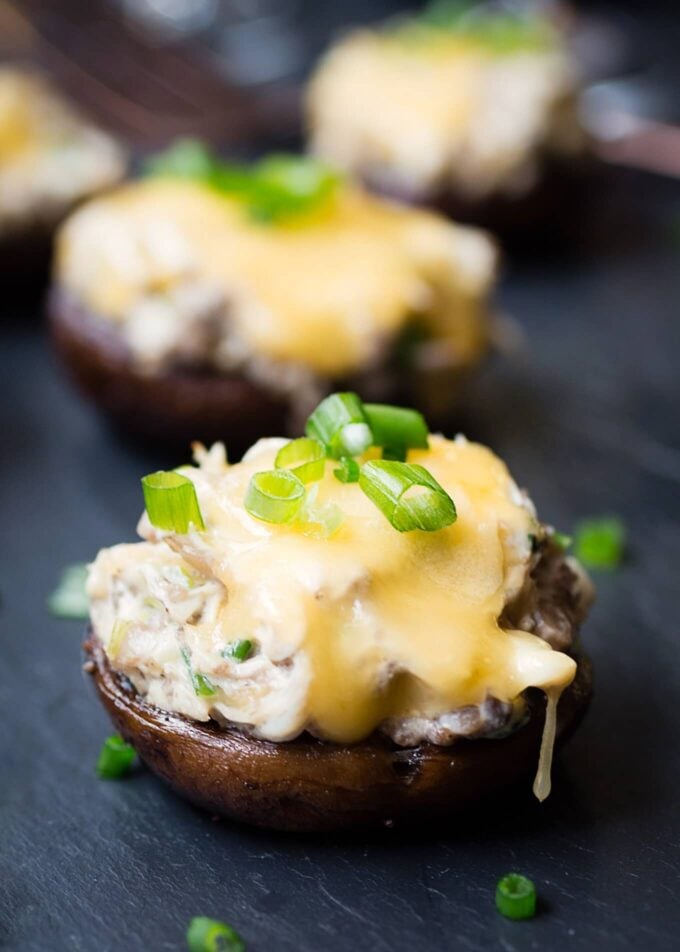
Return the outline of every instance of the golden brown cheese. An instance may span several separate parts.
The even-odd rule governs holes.
[[[419,316],[437,339],[450,343],[460,364],[474,362],[487,347],[487,299],[495,274],[495,250],[483,233],[453,225],[430,213],[398,207],[347,184],[340,186],[334,199],[310,215],[273,224],[253,222],[240,202],[188,181],[148,180],[127,186],[80,209],[64,227],[59,238],[56,280],[93,311],[125,326],[140,301],[186,283],[202,283],[220,290],[224,297],[228,336],[238,339],[246,351],[273,361],[301,364],[320,375],[336,377],[370,365],[409,321]]]

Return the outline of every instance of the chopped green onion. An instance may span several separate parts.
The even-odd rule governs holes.
[[[619,565],[623,557],[626,539],[626,532],[624,524],[618,517],[612,516],[586,520],[578,524],[574,533],[574,549],[576,557],[588,567],[599,569],[614,569]]]
[[[383,458],[404,461],[408,448],[428,448],[428,428],[423,416],[415,410],[380,404],[364,404],[364,411],[373,435],[373,445],[383,447]]]
[[[350,457],[341,457],[339,466],[333,470],[335,478],[344,483],[349,483],[358,482],[360,473],[360,468],[358,463]]]
[[[554,30],[545,17],[531,16],[528,10],[487,9],[487,5],[455,0],[432,0],[420,14],[409,19],[395,30],[396,35],[405,39],[415,41],[427,40],[441,32],[452,32],[487,48],[497,55],[509,54],[525,50],[543,50],[553,42]]]
[[[245,952],[245,943],[239,934],[230,926],[222,922],[206,917],[193,917],[189,925],[186,936],[189,952]]]
[[[563,551],[567,551],[571,546],[573,541],[572,536],[558,531],[554,531],[551,537],[552,541],[557,547]]]
[[[186,648],[181,648],[180,652],[188,672],[196,696],[201,697],[213,697],[217,692],[214,686],[208,677],[194,671],[189,652]]]
[[[146,510],[150,521],[156,528],[181,534],[189,532],[191,527],[201,530],[205,528],[194,485],[187,477],[174,471],[159,471],[141,478]]]
[[[144,165],[144,170],[148,175],[198,179],[209,177],[215,171],[215,160],[207,146],[199,140],[187,138],[176,140],[165,152],[149,158]]]
[[[120,652],[124,640],[131,625],[131,621],[127,620],[117,619],[114,624],[110,635],[106,649],[107,656],[112,660],[116,660]]]
[[[361,470],[359,486],[395,528],[401,532],[419,529],[425,531],[437,531],[455,522],[457,515],[454,502],[445,490],[423,466],[395,461],[373,460],[365,464]]]
[[[338,173],[313,157],[282,154],[274,155],[247,166],[224,161],[214,154],[201,142],[194,140],[180,140],[163,153],[147,161],[146,170],[148,174],[193,180],[222,194],[227,195],[243,203],[252,219],[261,222],[276,222],[306,213],[325,203],[334,193],[340,181]]]
[[[97,775],[104,779],[117,779],[127,774],[130,770],[136,755],[135,749],[124,741],[119,735],[113,735],[106,739],[101,749],[96,766]]]
[[[86,563],[77,563],[64,569],[57,587],[47,600],[48,609],[55,617],[80,620],[87,619],[90,607],[89,598],[86,591],[88,568]]]
[[[329,455],[336,459],[346,456],[357,456],[371,445],[372,435],[361,401],[357,395],[351,392],[331,394],[322,401],[310,416],[306,425],[307,435],[316,439],[325,446]]]
[[[537,535],[534,533],[529,533],[527,537],[529,542],[532,554],[538,550],[539,544]]]
[[[297,515],[305,499],[305,488],[299,477],[287,470],[272,470],[256,473],[251,477],[246,494],[244,504],[246,509],[252,516],[267,522],[279,524],[291,522]]]
[[[221,653],[223,657],[232,659],[240,663],[248,659],[252,652],[253,646],[252,641],[245,639],[239,639],[229,644]]]
[[[275,460],[275,468],[280,469],[287,469],[300,479],[304,483],[320,480],[324,476],[326,455],[325,448],[318,440],[307,437],[303,437],[289,442],[278,451]]]
[[[324,538],[328,538],[336,532],[344,521],[344,514],[341,508],[332,502],[327,502],[316,504],[313,498],[307,500],[300,512],[298,522],[304,534]]]
[[[521,920],[531,918],[535,915],[536,907],[536,891],[533,882],[523,875],[516,873],[510,873],[502,878],[497,884],[495,901],[498,911],[506,917],[515,920]]]

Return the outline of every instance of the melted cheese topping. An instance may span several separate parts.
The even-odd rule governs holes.
[[[432,191],[453,183],[472,196],[481,196],[495,189],[521,191],[533,183],[537,150],[547,145],[556,152],[572,152],[581,148],[583,137],[576,119],[576,77],[566,52],[556,46],[540,51],[523,50],[500,56],[481,45],[444,32],[433,34],[429,42],[410,43],[379,32],[361,31],[349,36],[326,55],[310,84],[306,97],[313,150],[341,167],[396,188],[418,193]]]
[[[458,227],[426,212],[405,209],[377,199],[350,185],[341,186],[334,200],[311,215],[271,226],[251,222],[239,202],[187,181],[148,180],[125,187],[77,212],[63,228],[58,243],[57,280],[93,311],[126,328],[142,301],[171,294],[174,288],[197,282],[217,290],[224,296],[226,332],[249,352],[273,361],[301,364],[323,376],[340,376],[371,364],[408,321],[420,316],[435,337],[451,345],[460,364],[474,362],[487,347],[486,298],[494,278],[495,252],[489,240],[479,231]]]
[[[239,725],[261,737],[281,742],[309,729],[321,738],[346,744],[361,740],[388,719],[438,716],[492,697],[511,702],[529,686],[545,689],[554,701],[575,676],[575,661],[530,633],[501,629],[498,618],[525,582],[530,558],[529,532],[536,528],[533,509],[512,480],[504,464],[486,448],[466,441],[433,437],[428,451],[410,451],[409,461],[425,465],[457,502],[457,523],[439,532],[398,533],[355,484],[340,484],[328,462],[315,505],[334,503],[344,515],[340,528],[328,539],[303,525],[271,526],[248,515],[242,503],[252,474],[272,467],[281,440],[261,440],[239,464],[227,467],[213,451],[198,469],[184,469],[194,482],[206,526],[205,532],[179,536],[157,531],[143,517],[139,530],[148,541],[101,551],[92,569],[89,582],[93,623],[114,667],[124,672],[152,703],[204,720],[210,717]],[[244,638],[253,640],[257,653],[242,665],[224,658],[221,652],[228,643]],[[190,657],[193,670],[209,678],[217,693],[209,698],[194,695],[181,649]],[[553,739],[548,729],[542,757],[544,775]],[[538,792],[545,794],[545,775]]]

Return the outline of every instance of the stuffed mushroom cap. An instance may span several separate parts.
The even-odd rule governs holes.
[[[451,194],[462,204],[485,203],[497,196],[516,199],[527,194],[539,183],[546,162],[571,161],[584,153],[585,137],[578,120],[578,69],[561,33],[545,16],[439,3],[440,13],[349,33],[326,53],[310,82],[307,93],[307,113],[311,148],[316,154],[377,187],[407,199],[445,202]]]
[[[193,485],[203,527],[180,532],[157,528],[145,513],[138,527],[144,541],[101,550],[91,568],[88,586],[94,637],[111,672],[129,683],[136,699],[152,709],[235,735],[266,743],[266,756],[308,736],[331,748],[358,749],[375,737],[395,748],[412,749],[422,744],[443,748],[481,738],[489,739],[489,755],[502,738],[522,731],[529,717],[528,689],[537,688],[548,696],[548,711],[535,790],[540,799],[548,795],[556,702],[576,678],[575,639],[592,594],[582,570],[549,544],[549,533],[539,524],[528,496],[520,491],[502,462],[484,447],[464,440],[430,436],[427,448],[409,450],[407,462],[386,466],[388,472],[427,474],[404,498],[434,487],[456,506],[438,529],[406,528],[370,489],[377,450],[359,456],[361,482],[343,482],[335,476],[336,463],[327,459],[293,515],[278,523],[265,521],[252,502],[253,483],[262,472],[272,474],[287,440],[261,439],[238,464],[228,465],[222,447],[197,448],[198,466],[180,470]]]
[[[287,214],[261,214],[262,183],[258,169],[237,173],[246,179],[245,192],[229,191],[236,174],[217,164],[215,174],[179,176],[168,171],[124,186],[80,209],[60,230],[54,278],[58,314],[76,310],[83,316],[79,326],[70,321],[70,336],[93,337],[92,327],[101,328],[100,338],[114,342],[129,371],[149,381],[180,369],[216,375],[237,374],[292,406],[302,419],[334,384],[361,379],[377,394],[389,376],[394,387],[405,376],[400,361],[405,353],[414,379],[437,380],[441,402],[446,402],[452,378],[481,361],[489,345],[489,297],[495,281],[496,251],[492,241],[481,231],[458,226],[428,212],[404,208],[370,194],[306,159],[277,160],[295,186],[305,176],[320,176],[325,185],[317,199]]]

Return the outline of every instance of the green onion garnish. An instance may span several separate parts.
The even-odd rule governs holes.
[[[551,537],[552,541],[557,547],[563,551],[567,551],[571,546],[573,541],[572,536],[558,531],[554,531]]]
[[[245,508],[252,516],[267,522],[279,524],[291,522],[299,512],[305,497],[305,487],[299,478],[290,471],[281,469],[260,472],[253,475],[249,483],[244,502]]]
[[[224,648],[221,653],[223,657],[232,659],[240,663],[248,659],[252,653],[253,645],[252,641],[245,639],[240,639],[230,643]]]
[[[344,483],[349,483],[358,482],[360,473],[360,468],[358,463],[350,457],[341,457],[339,466],[333,470],[335,478]]]
[[[437,531],[455,522],[457,515],[454,502],[445,490],[423,466],[395,461],[373,460],[362,466],[359,482],[360,487],[397,530],[401,532],[419,529],[425,531]]]
[[[396,35],[408,40],[427,40],[433,33],[450,32],[486,47],[498,55],[514,53],[524,50],[543,50],[554,41],[554,31],[546,19],[537,15],[531,16],[529,11],[489,8],[484,4],[462,0],[432,0],[419,15],[408,20],[397,28]]]
[[[329,455],[336,459],[346,456],[357,456],[372,444],[372,434],[360,399],[356,394],[347,392],[331,394],[322,401],[307,420],[306,429],[307,435],[317,440],[325,446]]]
[[[67,567],[63,571],[58,585],[54,592],[48,597],[47,603],[49,611],[55,616],[59,618],[82,620],[87,618],[89,614],[89,598],[86,592],[86,585],[88,573],[88,568],[86,564],[77,563]]]
[[[127,774],[130,770],[136,755],[134,748],[128,744],[118,735],[113,735],[106,739],[101,749],[96,766],[97,775],[104,779],[117,779]]]
[[[146,162],[146,171],[150,175],[189,179],[242,202],[252,219],[261,222],[277,222],[309,212],[324,204],[335,192],[340,180],[338,174],[323,163],[311,157],[282,154],[271,155],[257,163],[242,165],[223,161],[202,143],[195,140],[180,140],[163,153]]]
[[[415,410],[380,404],[364,404],[364,411],[372,432],[374,445],[383,447],[383,458],[390,459],[405,460],[408,448],[428,448],[428,430],[424,417]]]
[[[502,878],[497,884],[495,901],[498,911],[506,917],[515,920],[519,920],[531,918],[535,915],[536,905],[536,891],[533,882],[523,875],[516,873],[510,873]]]
[[[578,524],[574,532],[574,550],[577,558],[589,567],[608,570],[616,568],[622,560],[625,548],[626,532],[624,524],[618,517],[611,516],[586,520]]]
[[[278,452],[275,459],[275,468],[280,469],[285,469],[290,471],[304,483],[320,480],[324,475],[326,455],[325,448],[318,440],[307,437],[303,437],[291,441],[281,448]]]
[[[186,648],[182,647],[180,650],[181,655],[186,667],[196,696],[201,697],[211,697],[215,695],[217,691],[208,677],[195,671],[192,664],[189,652]]]
[[[190,479],[174,471],[159,471],[141,478],[146,510],[150,521],[156,528],[181,534],[189,532],[191,527],[201,530],[205,528],[194,485]]]
[[[194,917],[190,923],[186,935],[187,945],[190,952],[245,952],[246,946],[239,934],[230,926],[222,922],[206,917]]]
[[[210,151],[204,143],[199,140],[187,138],[183,138],[176,141],[164,152],[149,158],[144,164],[144,170],[147,175],[175,177],[192,179],[209,177],[215,171],[215,161]]]

